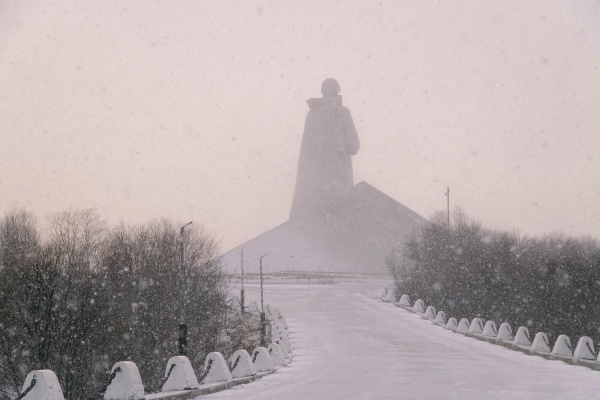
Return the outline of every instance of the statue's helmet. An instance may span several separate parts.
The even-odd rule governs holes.
[[[339,84],[335,79],[331,78],[326,78],[323,82],[321,86],[321,93],[324,95],[334,95],[339,94],[341,90]]]

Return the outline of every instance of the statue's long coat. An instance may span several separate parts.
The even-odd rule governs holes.
[[[299,159],[295,191],[290,216],[292,218],[314,208],[353,187],[353,173],[351,156],[357,153],[360,145],[358,136],[349,110],[342,105],[341,95],[321,97],[307,100],[310,109],[306,118]]]

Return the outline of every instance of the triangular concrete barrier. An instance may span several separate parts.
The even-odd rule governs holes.
[[[435,324],[443,326],[446,326],[447,322],[446,320],[446,316],[444,311],[438,311],[437,315],[434,321]]]
[[[275,343],[271,343],[267,348],[271,357],[274,366],[287,366],[287,363],[281,349],[280,349],[279,345]]]
[[[54,372],[50,370],[34,370],[28,374],[24,382],[23,386],[19,395],[24,395],[20,400],[64,400],[64,396],[57,378]]]
[[[458,323],[456,319],[457,318],[451,317],[448,321],[445,327],[446,330],[450,330],[455,331],[458,329]]]
[[[573,357],[573,352],[569,337],[566,335],[559,335],[552,350],[552,355],[567,357]]]
[[[542,353],[547,354],[551,353],[551,348],[547,336],[544,332],[538,332],[535,337],[529,352],[534,353]]]
[[[573,356],[576,360],[591,361],[596,361],[596,356],[593,341],[590,337],[584,336],[579,339],[579,340],[574,352]]]
[[[262,372],[266,372],[274,370],[274,366],[271,359],[270,355],[267,349],[263,347],[258,347],[253,350],[252,356],[252,361],[256,369],[257,373]]]
[[[288,330],[288,326],[286,318],[284,316],[280,314],[277,320],[278,323],[282,325],[285,329],[286,331]]]
[[[184,356],[174,356],[169,359],[164,376],[164,382],[161,388],[161,392],[177,391],[184,390],[189,390],[197,388],[199,385],[195,374],[188,358]]]
[[[399,301],[399,305],[403,307],[412,307],[409,296],[407,294],[403,294],[400,299]]]
[[[424,314],[425,312],[425,305],[422,299],[418,299],[413,306],[413,311],[414,311],[419,314]]]
[[[277,343],[281,349],[283,353],[285,359],[287,360],[291,359],[292,353],[292,351],[288,344],[283,339],[279,338],[275,338],[274,343]]]
[[[470,328],[469,320],[466,318],[462,318],[460,321],[456,330],[456,332],[464,334],[468,333]]]
[[[513,341],[513,345],[514,345],[522,347],[531,347],[532,343],[532,341],[527,327],[522,326],[518,328],[517,332]]]
[[[112,367],[108,385],[104,394],[104,400],[142,400],[145,398],[144,387],[136,364],[130,361],[122,361],[117,363]]]
[[[234,352],[230,359],[231,368],[230,372],[233,379],[248,377],[256,375],[256,371],[253,364],[250,356],[245,349],[241,349]]]
[[[207,384],[221,382],[228,382],[232,380],[232,376],[230,372],[226,362],[222,354],[218,352],[210,352],[206,357],[204,364],[204,370],[202,376],[198,379],[201,384]]]
[[[434,307],[432,306],[428,306],[423,316],[426,319],[434,321],[436,317],[436,311]]]
[[[255,314],[259,314],[261,312],[257,302],[258,301],[254,300],[253,301],[249,303],[246,309],[246,313],[247,312]]]
[[[488,320],[485,324],[482,334],[483,336],[491,338],[496,338],[498,334],[498,330],[497,330],[495,322],[491,320]]]
[[[484,325],[482,319],[480,318],[474,318],[471,323],[469,327],[468,333],[475,334],[482,334],[484,329]]]
[[[396,296],[395,296],[393,291],[391,290],[389,290],[385,297],[382,300],[387,303],[394,303],[397,301]]]
[[[502,341],[509,342],[513,342],[514,338],[510,324],[506,322],[503,322],[498,329],[498,331],[496,339]]]

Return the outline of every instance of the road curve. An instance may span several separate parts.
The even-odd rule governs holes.
[[[294,359],[290,366],[258,381],[204,397],[201,399],[253,399],[272,400],[321,399],[503,399],[600,399],[600,372],[556,361],[528,355],[447,331],[409,312],[381,302],[378,297],[385,283],[364,284],[302,285],[265,285],[265,303],[276,305],[286,316],[294,349]],[[246,298],[259,299],[258,286],[246,287]]]

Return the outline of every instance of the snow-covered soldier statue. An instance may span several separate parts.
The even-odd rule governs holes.
[[[306,118],[299,159],[295,191],[290,216],[292,218],[315,208],[321,204],[347,191],[353,187],[353,173],[351,157],[358,152],[360,143],[349,109],[343,106],[339,83],[334,79],[328,78],[321,85],[322,98],[312,98],[307,101],[310,109]]]

